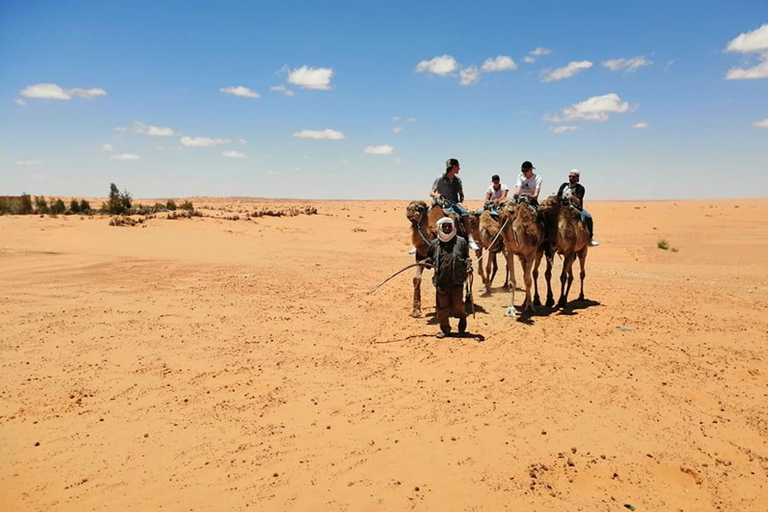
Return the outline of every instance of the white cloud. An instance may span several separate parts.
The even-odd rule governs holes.
[[[646,59],[642,56],[627,59],[623,58],[609,60],[601,62],[603,66],[613,71],[624,70],[627,74],[635,71],[641,67],[653,64],[653,62]]]
[[[33,166],[42,164],[44,162],[37,160],[27,160],[25,161],[16,161],[16,165]]]
[[[601,121],[607,121],[613,113],[623,113],[630,110],[630,104],[624,101],[615,93],[610,93],[605,95],[591,97],[586,100],[568,107],[562,108],[559,115],[545,115],[544,120],[552,122],[564,122],[578,120]]]
[[[557,134],[575,131],[582,129],[578,126],[568,125],[563,125],[565,126],[560,126],[550,127],[550,131],[553,133]]]
[[[492,72],[509,70],[513,70],[517,68],[517,65],[511,57],[500,55],[493,59],[489,59],[485,60],[482,66],[482,71],[487,72]]]
[[[398,116],[392,116],[391,120],[394,121],[399,121],[401,118]]]
[[[281,92],[287,96],[291,97],[295,95],[294,91],[287,89],[287,88],[284,84],[280,84],[280,85],[270,87],[271,92],[272,91]]]
[[[247,157],[244,153],[236,151],[224,151],[226,152],[222,152],[222,156],[226,157],[227,158],[233,158],[242,159]]]
[[[114,128],[115,131],[128,132],[150,136],[173,136],[177,133],[171,128],[148,125],[137,120],[132,127],[118,127]]]
[[[757,121],[751,126],[762,128],[768,128],[768,118],[758,121]]]
[[[729,80],[754,79],[768,78],[768,23],[763,25],[759,28],[750,32],[741,34],[729,42],[726,51],[731,52],[735,52],[748,54],[753,53],[758,53],[760,62],[755,66],[747,68],[733,68],[728,71],[725,78]]]
[[[768,22],[756,30],[746,33],[741,34],[729,42],[726,51],[744,53],[763,52],[768,50]]]
[[[305,65],[300,68],[289,71],[288,78],[288,82],[303,88],[319,90],[329,90],[331,79],[334,75],[332,68],[312,68]]]
[[[467,86],[472,85],[478,82],[480,77],[480,72],[476,66],[470,66],[472,67],[465,68],[460,71],[460,84],[463,86]]]
[[[232,142],[231,139],[220,138],[198,137],[193,137],[185,136],[180,139],[181,144],[186,147],[207,147],[224,144],[228,144]]]
[[[344,134],[338,130],[328,129],[323,130],[302,130],[298,132],[293,133],[292,136],[298,138],[320,139],[335,140],[341,140],[346,138]]]
[[[364,150],[365,153],[370,154],[385,155],[392,154],[394,150],[394,147],[390,145],[380,145],[376,146],[367,146]]]
[[[537,56],[541,56],[550,54],[553,52],[552,51],[546,48],[542,47],[539,47],[529,52],[529,55]]]
[[[533,63],[537,60],[533,57],[529,56],[526,56],[522,58],[525,63]]]
[[[56,84],[36,84],[27,87],[20,91],[21,96],[38,99],[48,99],[69,100],[75,97],[79,97],[87,99],[91,99],[98,96],[104,96],[108,93],[102,89],[98,88],[87,89],[77,88],[63,88]]]
[[[103,150],[101,151],[109,152],[114,151],[114,147],[110,144],[103,144],[101,148]]]
[[[241,97],[254,98],[261,98],[260,94],[246,87],[242,86],[232,86],[230,87],[220,88],[220,92],[237,96]]]
[[[412,122],[417,122],[418,119],[415,117],[409,117],[405,119],[407,120],[405,121]]]
[[[441,55],[443,56],[438,56],[428,61],[425,60],[418,63],[415,69],[416,72],[425,72],[442,76],[449,75],[458,69],[458,64],[454,57],[447,55]]]
[[[725,79],[730,80],[755,79],[768,78],[768,52],[767,52],[761,56],[761,62],[757,65],[750,68],[733,68],[728,71]]]
[[[24,100],[19,98],[15,100],[14,103],[22,106],[26,106],[27,104],[28,103]]]
[[[637,129],[643,129],[649,127],[649,124],[645,122],[638,122],[633,125],[632,124],[632,128]]]
[[[572,61],[566,66],[561,68],[551,69],[547,69],[542,72],[542,82],[547,82],[556,81],[571,77],[580,72],[593,66],[593,63],[589,61]]]
[[[136,160],[140,159],[140,156],[138,155],[126,153],[127,154],[121,154],[112,156],[111,159],[116,160],[127,161]]]
[[[402,129],[402,127],[393,127],[392,129],[393,133],[397,134],[401,133]]]

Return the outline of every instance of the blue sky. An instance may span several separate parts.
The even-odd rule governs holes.
[[[481,198],[495,172],[511,187],[523,160],[531,160],[544,180],[543,194],[555,191],[571,168],[580,168],[588,199],[630,199],[766,197],[768,186],[768,3],[763,0],[719,2],[367,2],[7,1],[0,3],[0,194],[105,196],[112,181],[140,198],[203,195],[333,199],[423,198],[448,157],[459,158],[467,198]]]

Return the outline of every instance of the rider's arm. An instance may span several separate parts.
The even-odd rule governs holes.
[[[523,180],[522,179],[522,175],[518,175],[513,195],[513,198],[517,199],[520,195]]]
[[[573,203],[580,207],[582,206],[585,190],[583,186],[577,186],[572,195],[571,199]]]
[[[485,201],[490,201],[490,200],[492,196],[491,192],[486,192]]]
[[[434,189],[430,191],[429,196],[432,198],[436,198],[440,196],[440,195],[436,189]]]
[[[538,200],[539,192],[540,192],[540,188],[536,188],[533,193],[533,194],[529,196],[531,198],[529,199]]]
[[[507,186],[503,187],[502,192],[500,199],[503,199],[507,197],[509,192],[509,190]]]

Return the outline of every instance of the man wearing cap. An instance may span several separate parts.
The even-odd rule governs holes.
[[[436,199],[440,197],[444,198],[449,204],[460,216],[468,237],[469,246],[473,250],[479,249],[471,233],[470,229],[468,213],[464,206],[460,204],[464,200],[463,186],[461,180],[458,176],[460,165],[458,159],[452,158],[446,161],[446,171],[434,181],[429,194],[431,198]]]
[[[472,272],[467,240],[457,234],[453,219],[446,216],[437,221],[438,237],[431,242],[428,253],[428,259],[434,267],[433,282],[436,288],[436,315],[439,320],[440,330],[436,336],[442,339],[451,332],[449,317],[453,316],[459,319],[458,328],[458,333],[464,333],[467,325],[467,316],[462,294],[465,281],[468,274]]]
[[[521,166],[521,173],[517,178],[515,190],[513,196],[516,200],[524,196],[528,198],[530,202],[533,206],[538,206],[538,198],[542,183],[542,178],[533,172],[535,168],[530,161],[524,161]]]
[[[590,246],[598,246],[599,242],[593,239],[593,220],[590,214],[583,208],[585,191],[584,186],[579,183],[580,177],[580,171],[577,169],[572,169],[569,173],[568,182],[562,184],[557,193],[557,198],[565,198],[570,200],[574,207],[578,209],[581,213],[582,220],[585,224],[589,232],[590,238]]]
[[[499,175],[493,175],[491,179],[492,180],[492,184],[488,189],[486,193],[485,200],[487,202],[491,201],[498,202],[499,200],[507,197],[510,188],[506,185],[501,183]]]

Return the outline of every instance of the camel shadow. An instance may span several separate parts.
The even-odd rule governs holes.
[[[597,306],[603,306],[599,301],[588,299],[581,300],[577,299],[568,303],[565,308],[560,309],[559,315],[571,316],[578,314],[577,310],[582,310]]]

